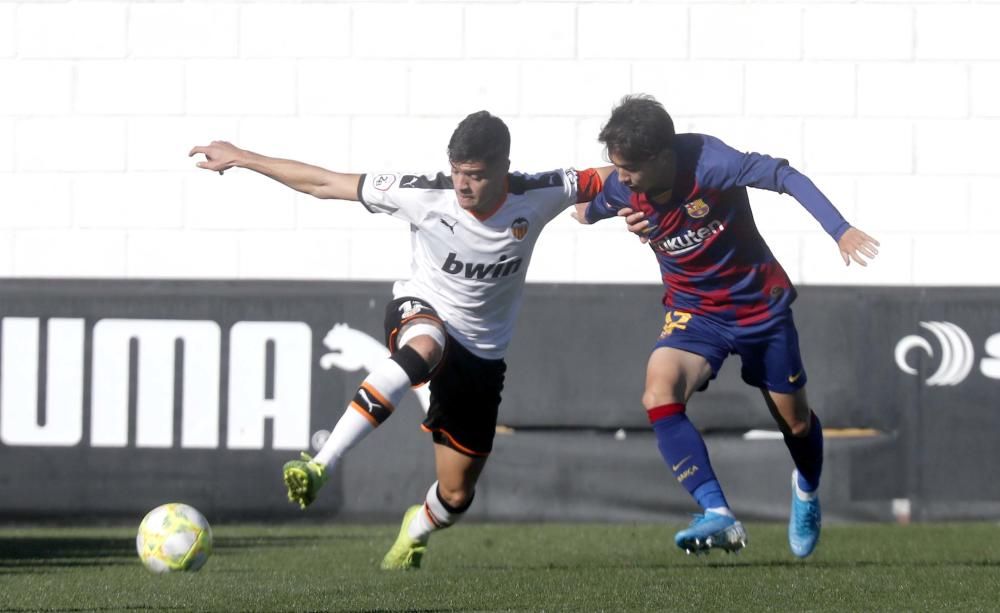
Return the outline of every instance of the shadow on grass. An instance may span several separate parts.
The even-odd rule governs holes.
[[[319,609],[306,613],[335,613],[339,612],[346,613],[439,613],[447,613],[466,609],[442,608],[425,609],[407,608],[385,608],[363,609]]]
[[[319,542],[328,542],[354,540],[366,540],[371,536],[359,534],[334,534],[318,536],[314,535],[306,536],[283,536],[279,535],[269,536],[237,537],[222,537],[215,535],[213,539],[213,550],[235,550],[251,548],[265,548],[296,547],[308,544],[315,544]]]
[[[0,537],[0,573],[4,569],[38,567],[74,567],[97,566],[132,563],[136,553],[134,540],[103,537]]]
[[[1000,560],[943,560],[939,561],[925,560],[862,561],[856,560],[831,561],[817,560],[775,560],[757,561],[732,559],[717,561],[707,560],[700,564],[685,560],[681,561],[643,564],[558,564],[554,563],[531,565],[468,564],[464,568],[469,570],[492,571],[519,571],[530,570],[578,572],[584,570],[601,569],[605,571],[652,570],[670,570],[675,571],[694,570],[707,568],[725,570],[779,568],[809,569],[888,568],[1000,568]]]
[[[62,607],[51,610],[61,613],[73,613],[87,611],[169,611],[182,609],[187,610],[186,607],[172,607],[161,605],[145,605],[132,607],[126,606],[115,605],[108,607],[87,607],[83,609],[67,609]],[[46,610],[36,607],[32,607],[28,609],[3,609],[3,611],[11,613],[36,613],[41,610]]]
[[[111,538],[104,536],[87,537],[83,536],[64,537],[54,536],[37,537],[29,536],[0,537],[0,575],[28,571],[37,572],[46,569],[92,567],[112,565],[134,564],[136,555],[135,541],[131,538]],[[360,535],[347,535],[331,536],[287,536],[215,537],[213,547],[216,551],[255,548],[266,548],[297,547],[319,541],[350,540],[365,538]]]

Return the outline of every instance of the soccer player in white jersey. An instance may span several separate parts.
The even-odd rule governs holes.
[[[433,435],[437,480],[430,486],[423,503],[406,511],[398,538],[381,563],[384,570],[419,568],[430,533],[456,523],[471,506],[477,481],[491,452],[506,365],[504,359],[520,304],[531,253],[542,228],[568,206],[588,201],[598,194],[611,167],[581,171],[557,170],[533,175],[509,172],[510,134],[503,121],[483,110],[466,117],[455,130],[447,148],[451,171],[428,175],[392,173],[346,175],[296,161],[266,157],[220,141],[192,148],[190,155],[205,154],[198,167],[220,172],[236,167],[250,169],[317,198],[360,201],[370,212],[388,214],[410,224],[413,254],[411,279],[394,284],[394,298],[386,307],[385,332],[391,355],[370,371],[321,450],[312,459],[303,452],[302,459],[286,463],[283,470],[289,498],[304,508],[312,502],[342,455],[391,415],[403,395],[412,386],[430,382],[431,403],[422,428]]]

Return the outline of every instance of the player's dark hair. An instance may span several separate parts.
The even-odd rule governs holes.
[[[482,161],[487,164],[508,161],[510,152],[510,134],[508,128],[501,119],[484,110],[469,115],[461,121],[451,136],[447,149],[449,161],[454,162]]]
[[[606,146],[608,154],[615,154],[630,162],[642,162],[652,158],[672,146],[675,134],[673,121],[663,106],[650,95],[643,94],[625,95],[613,110],[611,116],[599,134],[599,141]]]

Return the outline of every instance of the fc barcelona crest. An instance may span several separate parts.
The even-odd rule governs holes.
[[[526,236],[529,228],[529,224],[528,220],[520,216],[519,218],[515,219],[511,226],[511,230],[513,235],[516,239],[521,240]]]
[[[704,217],[709,213],[710,209],[707,203],[706,203],[701,199],[685,204],[685,207],[689,216],[696,219]]]

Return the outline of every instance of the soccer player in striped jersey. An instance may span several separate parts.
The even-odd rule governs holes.
[[[282,470],[289,498],[304,508],[312,502],[342,456],[390,416],[408,388],[430,382],[430,406],[422,428],[432,434],[437,477],[422,502],[406,511],[398,538],[381,563],[386,570],[418,568],[431,533],[456,523],[472,504],[476,483],[491,451],[506,366],[504,360],[522,298],[526,272],[541,228],[570,206],[595,198],[612,167],[582,170],[562,169],[536,174],[509,172],[510,134],[502,120],[482,110],[465,118],[454,131],[447,148],[450,171],[424,175],[400,173],[344,174],[295,161],[267,157],[218,141],[190,150],[207,158],[197,166],[220,173],[234,167],[248,168],[317,198],[360,201],[369,212],[389,215],[411,225],[412,277],[393,286],[394,299],[386,307],[385,332],[391,355],[369,372],[317,456],[287,462]]]
[[[821,519],[818,491],[823,457],[823,437],[820,422],[808,403],[805,391],[806,377],[790,306],[797,293],[759,233],[752,216],[746,187],[753,187],[792,195],[812,215],[837,244],[846,265],[853,261],[863,266],[877,254],[878,241],[850,225],[811,181],[784,160],[757,153],[740,153],[716,138],[701,134],[676,134],[669,114],[652,96],[625,96],[598,136],[616,169],[605,182],[602,193],[588,205],[578,205],[575,217],[584,224],[618,215],[625,216],[630,229],[650,245],[659,263],[664,287],[665,322],[649,359],[642,402],[653,426],[663,460],[704,511],[674,541],[687,552],[704,553],[714,547],[734,552],[746,545],[745,529],[735,517],[714,474],[702,436],[686,417],[686,407],[694,392],[705,389],[730,353],[741,356],[743,381],[759,389],[784,438],[794,463],[789,541],[792,552],[801,558],[811,554],[819,538]]]

